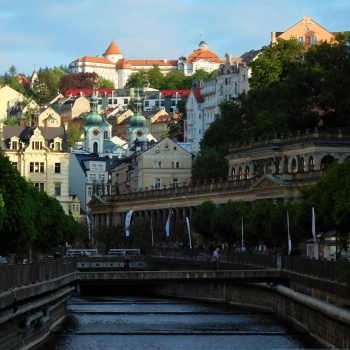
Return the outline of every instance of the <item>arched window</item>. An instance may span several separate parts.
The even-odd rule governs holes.
[[[104,139],[108,139],[108,131],[104,131]]]
[[[311,156],[310,155],[309,162],[309,170],[314,170],[314,166],[315,166],[313,157]]]
[[[96,142],[94,142],[93,147],[93,153],[98,153],[98,143]]]
[[[243,174],[242,167],[239,167],[239,179],[242,180],[243,178]]]
[[[296,159],[293,158],[292,163],[292,172],[294,173],[298,172],[297,162]]]
[[[235,169],[233,166],[231,173],[232,180],[235,180],[236,172],[235,173]]]
[[[247,179],[250,179],[250,169],[248,165],[247,165],[245,169],[245,174]]]
[[[320,163],[321,169],[325,169],[335,161],[334,157],[333,157],[329,155],[326,156],[321,159],[321,165]]]

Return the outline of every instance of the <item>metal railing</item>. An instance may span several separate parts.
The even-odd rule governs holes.
[[[339,261],[322,259],[312,259],[303,257],[261,254],[243,253],[237,253],[226,251],[220,251],[220,260],[225,268],[232,268],[237,269],[239,265],[243,269],[273,269],[280,268],[284,270],[334,281],[339,281],[341,264]],[[52,260],[27,264],[13,264],[0,267],[0,292],[13,288],[32,284],[52,279],[72,273],[77,271],[77,258],[64,258],[56,260]],[[209,250],[177,248],[163,248],[161,249],[153,249],[146,252],[146,255],[164,259],[177,259],[186,260],[188,265],[192,261],[203,261],[210,262],[212,254]],[[103,260],[103,255],[99,257]],[[83,259],[89,259],[88,256]]]
[[[62,258],[64,259],[53,260],[42,262],[36,262],[28,264],[13,264],[0,267],[0,292],[11,289],[16,287],[28,285],[49,280],[75,272],[77,267],[77,260],[72,258]]]

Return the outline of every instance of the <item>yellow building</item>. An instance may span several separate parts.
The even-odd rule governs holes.
[[[333,39],[336,33],[330,32],[313,20],[312,20],[310,16],[304,16],[303,19],[288,29],[284,32],[271,32],[271,43],[274,44],[280,38],[285,40],[289,40],[292,38],[297,38],[300,43],[303,43],[306,50],[312,46],[321,43],[321,41],[326,41],[330,42],[331,39]]]
[[[0,145],[4,153],[9,159],[12,164],[20,173],[24,177],[33,183],[35,187],[45,190],[51,196],[55,196],[60,203],[67,214],[69,213],[69,203],[72,199],[69,195],[69,181],[68,175],[70,154],[66,150],[66,130],[62,127],[29,127],[24,125],[18,126],[5,126],[0,122]]]
[[[120,192],[127,192],[141,190],[147,190],[174,187],[180,185],[188,184],[191,178],[192,160],[192,154],[184,147],[189,144],[181,143],[176,143],[168,138],[164,138],[163,140],[143,152],[136,153],[122,164],[111,171],[112,184],[116,186]]]

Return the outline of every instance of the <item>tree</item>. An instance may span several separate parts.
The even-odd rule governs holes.
[[[213,223],[217,231],[219,236],[226,242],[230,244],[235,244],[239,247],[241,246],[242,238],[242,218],[245,218],[245,226],[246,238],[251,237],[250,232],[249,226],[251,209],[247,203],[242,201],[235,201],[229,200],[228,202],[218,207],[214,214]]]
[[[46,68],[38,70],[38,78],[34,82],[33,87],[34,97],[39,104],[42,105],[46,103],[56,97],[59,91],[59,81],[67,74],[59,68],[54,68],[52,69]]]
[[[106,88],[114,88],[114,83],[111,81],[103,77],[99,76],[97,82],[97,88],[103,89]]]
[[[97,87],[98,75],[94,72],[92,73],[84,72],[82,73],[73,73],[64,75],[61,79],[59,83],[59,91],[64,95],[65,95],[67,90],[76,89],[93,89]]]
[[[20,93],[24,93],[25,91],[25,90],[22,84],[16,76],[11,76],[9,79],[8,84],[10,87]]]
[[[69,125],[68,128],[68,143],[69,147],[75,147],[77,141],[80,140],[82,133],[82,131],[80,127],[76,125]]]
[[[148,76],[147,72],[145,70],[141,70],[138,72],[132,73],[129,77],[125,85],[125,88],[134,88],[148,86],[149,83]]]
[[[3,121],[4,125],[11,126],[18,126],[18,120],[16,119],[12,119],[12,118],[10,119],[6,119]]]
[[[154,65],[153,68],[148,71],[148,79],[149,85],[151,88],[161,90],[164,85],[164,75],[160,70],[159,66],[158,65]]]
[[[226,180],[228,172],[228,165],[226,160],[221,156],[219,152],[212,148],[206,147],[202,147],[200,152],[196,156],[192,169],[192,182],[196,184],[196,183],[204,181],[210,182],[214,179],[219,180],[220,178]]]
[[[216,210],[216,206],[213,201],[207,200],[198,206],[193,216],[192,222],[192,226],[203,238],[207,240],[212,241],[218,238],[216,229],[213,224],[213,220],[214,214]]]

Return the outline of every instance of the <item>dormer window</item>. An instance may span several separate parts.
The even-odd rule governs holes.
[[[17,150],[18,148],[18,142],[16,141],[11,141],[11,149],[13,150]]]

